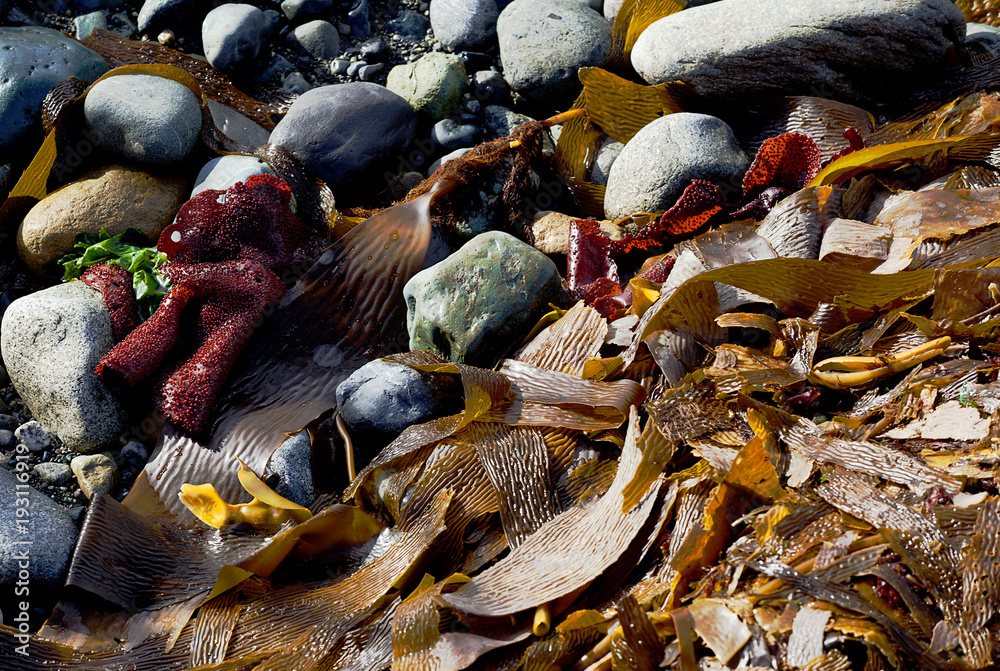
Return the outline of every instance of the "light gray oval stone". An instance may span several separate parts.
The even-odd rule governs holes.
[[[856,99],[924,69],[944,66],[949,47],[965,38],[965,23],[961,10],[950,0],[780,0],[726,0],[688,9],[663,18],[646,29],[635,44],[631,58],[633,67],[650,85],[678,80],[687,82],[701,95],[776,95],[799,94]]]
[[[359,82],[317,87],[295,99],[288,112],[271,133],[270,142],[284,147],[309,167],[335,190],[361,177],[364,173],[397,156],[413,140],[416,124],[416,115],[412,107],[401,97],[376,84]]]
[[[195,147],[201,130],[202,114],[199,100],[189,88],[178,82],[161,77],[141,74],[113,76],[100,82],[91,89],[84,102],[84,115],[87,128],[99,146],[116,156],[150,165],[166,165],[182,161]]]
[[[591,174],[591,183],[606,186],[612,165],[617,159],[624,147],[622,143],[616,141],[609,138],[602,145],[598,151]]]
[[[715,182],[735,180],[738,184],[749,164],[749,159],[738,143],[731,128],[720,119],[707,115],[688,113],[677,113],[661,117],[643,127],[625,146],[610,168],[605,197],[605,214],[610,219],[616,219],[638,212],[664,211],[672,206],[692,179],[703,179]]]
[[[431,0],[429,16],[434,35],[445,48],[451,50],[475,50],[488,46],[496,37],[498,13],[496,0]]]
[[[11,594],[21,571],[20,564],[27,553],[30,588],[37,586],[56,588],[61,585],[78,537],[78,530],[64,508],[25,483],[19,482],[18,475],[0,467],[0,588]],[[20,507],[27,512],[19,519],[17,511]],[[31,541],[30,546],[24,541]]]
[[[42,27],[0,27],[0,130],[0,150],[9,149],[22,139],[31,127],[39,121],[41,104],[51,88],[60,81],[72,76],[87,81],[93,81],[107,71],[107,66],[99,55],[56,30]]]
[[[263,146],[269,142],[270,132],[255,122],[229,107],[208,98],[208,107],[214,123],[218,129],[231,139],[249,147]]]
[[[211,160],[202,167],[196,178],[191,197],[207,189],[225,190],[239,182],[243,182],[253,175],[275,175],[272,168],[256,157],[233,154],[219,157]]]
[[[561,279],[555,264],[544,254],[506,233],[491,230],[475,237],[444,261],[416,274],[404,287],[411,350],[428,349],[445,359],[488,367],[496,363],[497,359],[518,343],[548,308],[548,303],[562,301]]]
[[[54,462],[44,462],[36,465],[35,470],[40,480],[46,484],[54,486],[64,486],[72,482],[73,476],[71,467],[67,464]]]
[[[501,12],[497,25],[500,53],[506,80],[514,90],[526,97],[538,100],[562,100],[572,97],[581,87],[577,75],[581,67],[603,65],[612,49],[611,26],[599,13],[574,0],[515,0]]]
[[[228,3],[212,9],[206,16],[202,24],[202,39],[205,55],[211,65],[220,71],[229,72],[252,61],[258,57],[268,42],[273,28],[272,22],[264,12],[251,5],[240,3]]]
[[[34,416],[56,435],[68,448],[85,453],[94,452],[117,440],[126,426],[127,413],[119,401],[94,372],[99,360],[115,345],[110,318],[99,293],[81,282],[69,282],[27,295],[12,302],[4,313],[0,335],[0,351],[14,386]]]

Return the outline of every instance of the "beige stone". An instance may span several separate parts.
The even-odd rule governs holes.
[[[111,454],[106,452],[96,454],[81,455],[72,459],[70,465],[73,472],[82,491],[87,498],[91,499],[98,494],[109,494],[118,479],[118,468]]]
[[[570,223],[577,218],[557,212],[549,212],[535,221],[531,226],[531,231],[534,242],[532,246],[546,254],[568,254],[569,236]],[[612,223],[604,221],[600,223],[601,231],[610,238],[614,240],[620,239],[625,235],[620,227]]]
[[[46,196],[31,209],[20,226],[17,236],[18,253],[35,273],[44,274],[44,266],[70,251],[77,235],[82,232],[97,233],[103,226],[113,236],[130,227],[143,231],[154,245],[162,229],[170,224],[183,203],[189,190],[188,180],[184,177],[161,177],[124,165],[108,165],[92,172]]]

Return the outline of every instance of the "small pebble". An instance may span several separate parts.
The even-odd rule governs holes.
[[[175,42],[175,36],[173,32],[169,30],[165,30],[160,32],[156,40],[162,45],[170,47],[173,47]]]
[[[334,59],[330,65],[330,70],[333,75],[346,75],[351,63],[347,59]]]
[[[25,445],[30,452],[41,452],[47,448],[55,445],[55,438],[50,431],[36,420],[31,420],[17,428],[13,433],[19,442]]]
[[[0,414],[0,429],[7,430],[13,432],[21,424],[14,416],[7,414]]]
[[[431,139],[436,145],[449,152],[462,147],[469,147],[476,144],[480,135],[479,129],[475,126],[467,124],[460,125],[451,119],[444,119],[434,125],[431,132]]]
[[[385,71],[385,63],[377,63],[366,65],[359,69],[358,74],[359,78],[363,81],[372,82]]]
[[[13,447],[18,443],[12,431],[5,429],[0,429],[0,448],[9,448]]]
[[[357,76],[361,68],[362,68],[368,64],[363,60],[356,60],[350,64],[346,72],[347,76],[352,78]]]

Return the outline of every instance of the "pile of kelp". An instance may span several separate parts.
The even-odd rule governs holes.
[[[983,89],[944,96],[939,88],[925,94],[933,101],[881,124],[861,108],[818,98],[742,101],[741,140],[760,151],[736,202],[725,203],[709,186],[694,184],[673,210],[633,220],[627,242],[605,242],[585,219],[574,224],[568,280],[579,301],[549,315],[517,350],[491,370],[444,361],[422,351],[393,355],[389,361],[455,378],[465,392],[461,412],[406,429],[339,491],[304,509],[278,496],[257,477],[284,435],[308,427],[317,465],[359,445],[335,428],[335,386],[395,335],[401,312],[400,287],[422,264],[432,227],[462,207],[474,210],[480,182],[504,182],[503,218],[530,183],[524,170],[540,157],[534,125],[433,176],[407,199],[344,231],[263,321],[214,408],[209,431],[200,439],[168,423],[152,460],[123,503],[101,495],[90,506],[61,599],[43,628],[29,638],[0,626],[0,655],[5,669],[269,670],[374,669],[819,669],[988,668],[1000,661],[1000,445],[1000,345],[1000,97]],[[559,161],[583,213],[602,193],[586,181],[593,145],[605,134],[624,141],[657,115],[713,106],[674,86],[645,87],[595,68],[581,73],[585,91],[560,137]],[[0,216],[43,193],[65,117]],[[976,64],[954,77],[989,90],[990,72]],[[298,200],[308,198],[310,180],[288,178]],[[228,95],[201,82],[198,95]]]

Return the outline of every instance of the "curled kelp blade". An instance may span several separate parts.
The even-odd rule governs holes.
[[[600,68],[580,68],[579,75],[586,97],[585,109],[590,123],[595,124],[610,137],[622,143],[626,143],[647,124],[663,115],[683,111],[690,92],[683,84],[663,84],[652,86],[637,84]]]
[[[639,504],[629,514],[621,515],[622,489],[632,478],[641,456],[636,445],[638,434],[638,416],[633,408],[630,415],[628,436],[614,486],[598,503],[588,508],[574,508],[550,520],[499,563],[483,572],[453,593],[442,597],[447,604],[460,612],[493,617],[511,615],[549,603],[583,588],[619,559],[644,525],[655,503],[658,487],[650,487]]]
[[[519,361],[542,368],[584,377],[585,366],[590,360],[598,356],[608,334],[608,323],[597,311],[580,301],[555,322],[532,339],[515,357]]]
[[[431,231],[429,209],[436,190],[423,197],[384,210],[336,241],[288,293],[257,334],[243,360],[244,364],[216,407],[217,418],[204,445],[168,425],[139,483],[125,500],[127,506],[154,513],[160,506],[188,521],[191,516],[176,497],[182,483],[212,483],[224,501],[246,500],[236,476],[229,465],[233,456],[239,456],[253,471],[261,472],[272,451],[289,435],[336,404],[335,389],[342,380],[367,361],[366,357],[395,338],[403,322],[402,285],[422,267]]]

